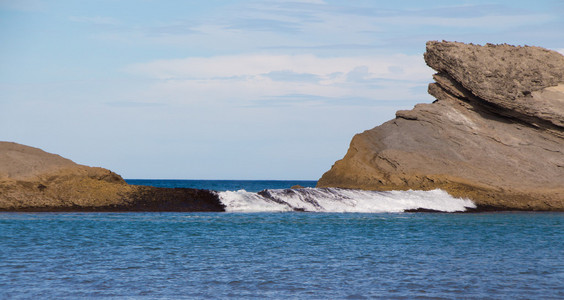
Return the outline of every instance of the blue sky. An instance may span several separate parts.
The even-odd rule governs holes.
[[[110,0],[82,1],[0,0],[0,139],[35,146],[71,159],[77,163],[108,168],[128,178],[233,179],[317,179],[345,154],[352,136],[394,118],[395,111],[434,100],[426,92],[433,71],[425,65],[422,56],[427,40],[452,40],[476,43],[506,43],[518,45],[535,45],[564,52],[564,1],[341,1],[319,0],[225,1],[146,1]]]

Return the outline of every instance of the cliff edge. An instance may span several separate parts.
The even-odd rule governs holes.
[[[215,194],[211,191],[191,189],[170,189],[129,185],[117,174],[106,169],[81,165],[55,154],[48,153],[40,149],[10,142],[0,142],[0,211],[224,211],[223,206]]]
[[[337,162],[319,179],[318,186],[383,190],[430,189],[441,188],[454,196],[471,198],[480,206],[501,209],[544,210],[564,211],[564,55],[538,47],[520,47],[488,44],[484,46],[454,42],[430,41],[424,56],[426,63],[438,72],[433,76],[435,82],[429,85],[429,93],[437,99],[431,104],[418,104],[410,111],[397,111],[395,119],[355,136],[345,157]]]

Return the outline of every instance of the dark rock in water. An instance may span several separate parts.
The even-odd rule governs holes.
[[[129,185],[118,175],[106,169],[83,166],[56,155],[45,152],[39,149],[9,142],[0,142],[0,211],[225,211],[216,193],[210,191],[191,189],[170,189]]]
[[[427,42],[426,63],[439,72],[434,75],[435,83],[429,84],[429,93],[438,99],[431,104],[419,104],[409,111],[397,111],[395,119],[355,136],[346,155],[321,177],[317,187],[335,187],[380,190],[432,189],[441,188],[454,196],[471,198],[480,207],[517,210],[564,210],[564,55],[538,47],[518,47],[506,45],[472,45],[454,42]]]
[[[292,189],[303,189],[304,187],[300,185],[295,185],[290,188]]]
[[[205,211],[214,212],[224,211],[225,207],[220,201],[216,193],[208,190],[181,188],[167,188],[141,187],[138,192],[129,196],[133,200],[124,207],[128,210],[141,211],[173,211],[196,212],[203,212]]]

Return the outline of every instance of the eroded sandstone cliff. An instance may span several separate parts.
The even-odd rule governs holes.
[[[427,50],[424,56],[427,64],[438,72],[428,90],[437,100],[431,104],[418,104],[410,111],[397,111],[395,119],[355,136],[345,157],[334,165],[318,182],[318,187],[336,187],[382,190],[403,189],[428,189],[441,188],[456,196],[472,198],[478,205],[507,209],[546,210],[564,210],[564,55],[538,47],[518,47],[507,45],[487,45],[483,46],[453,42],[434,42],[427,42]]]
[[[129,185],[118,175],[106,169],[80,165],[58,155],[45,152],[40,149],[9,142],[0,142],[0,211],[224,211],[223,207],[216,195],[209,191],[190,189],[169,189]]]

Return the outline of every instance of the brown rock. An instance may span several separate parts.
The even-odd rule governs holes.
[[[509,209],[544,210],[564,210],[564,86],[564,57],[555,52],[536,47],[515,47],[507,45],[493,45],[481,46],[447,42],[428,42],[425,57],[427,63],[439,72],[434,77],[436,82],[429,85],[429,93],[438,99],[432,104],[418,104],[412,111],[398,111],[395,119],[355,136],[345,157],[336,163],[318,182],[318,187],[337,187],[382,190],[428,189],[441,188],[456,196],[472,198],[478,205]]]

